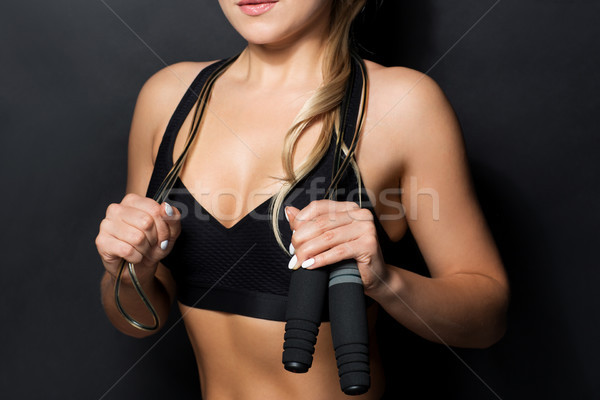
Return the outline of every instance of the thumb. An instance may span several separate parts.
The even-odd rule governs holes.
[[[166,202],[163,202],[163,219],[167,224],[169,228],[169,238],[177,238],[181,231],[181,225],[180,221],[182,216],[181,212],[178,207],[173,206]]]
[[[296,216],[300,211],[301,210],[297,208],[292,206],[288,206],[286,207],[285,208],[285,212],[286,218],[290,224],[290,228],[294,222]]]

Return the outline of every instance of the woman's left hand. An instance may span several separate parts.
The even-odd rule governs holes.
[[[327,266],[339,261],[350,259],[355,259],[362,279],[366,295],[383,285],[387,277],[387,270],[379,244],[372,213],[367,208],[361,208],[354,202],[335,201],[323,199],[311,202],[301,210],[292,206],[286,207],[286,215],[293,233],[290,251],[293,255],[289,264],[289,269],[296,269],[300,267],[311,269]]]

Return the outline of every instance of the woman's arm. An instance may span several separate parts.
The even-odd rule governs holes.
[[[411,330],[430,340],[460,347],[487,347],[499,340],[505,330],[505,317],[509,295],[508,283],[500,257],[474,193],[460,127],[452,107],[439,87],[432,79],[415,71],[401,69],[402,80],[407,81],[405,74],[415,75],[408,82],[418,82],[403,100],[401,106],[388,115],[396,132],[390,134],[392,150],[402,157],[402,166],[398,175],[406,219],[430,271],[431,279],[390,265],[385,265],[384,279],[370,289],[368,294],[381,304],[387,312]]]
[[[166,320],[175,294],[175,283],[168,269],[159,262],[171,250],[180,230],[178,209],[167,207],[145,197],[147,188],[154,166],[154,145],[169,116],[186,87],[186,82],[180,79],[189,79],[190,63],[180,63],[158,71],[142,87],[137,100],[131,126],[128,149],[128,167],[126,195],[121,203],[109,205],[106,218],[102,221],[96,243],[106,270],[101,283],[101,292],[102,304],[109,319],[114,326],[125,334],[136,337],[148,336],[154,332],[142,331],[130,325],[119,312],[116,306],[114,296],[114,287],[117,265],[122,257],[135,264],[138,277],[146,294],[158,313],[160,321],[159,330]],[[120,291],[120,298],[123,308],[134,318],[146,324],[152,324],[151,316],[134,289],[127,271],[124,272]],[[168,246],[163,250],[160,245],[164,240],[168,240]]]
[[[301,210],[288,206],[288,217],[295,232],[292,239],[296,254],[291,263],[313,269],[351,258],[356,260],[365,288],[365,293],[374,299],[396,320],[424,338],[460,347],[487,347],[499,340],[505,329],[505,317],[509,294],[508,283],[500,257],[475,196],[470,177],[460,128],[453,110],[437,84],[423,73],[404,68],[388,68],[378,76],[372,88],[378,99],[370,118],[380,120],[362,135],[363,146],[369,147],[367,154],[377,154],[377,162],[385,164],[402,190],[401,200],[406,220],[398,220],[399,224],[408,223],[428,266],[431,279],[384,263],[371,212],[351,202],[314,201]]]

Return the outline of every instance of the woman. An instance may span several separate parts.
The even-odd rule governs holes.
[[[366,295],[375,301],[367,308],[371,338],[378,306],[383,308],[400,323],[426,339],[461,347],[488,347],[503,335],[509,288],[503,266],[472,189],[459,125],[450,105],[436,83],[420,72],[400,67],[387,68],[365,60],[369,86],[365,117],[354,159],[371,208],[360,207],[355,201],[318,200],[313,196],[309,202],[285,202],[293,187],[302,188],[305,200],[308,186],[331,171],[330,166],[319,162],[330,154],[332,133],[349,77],[351,60],[347,39],[350,23],[364,5],[365,0],[310,0],[300,1],[219,0],[224,14],[249,44],[215,82],[206,112],[173,192],[169,205],[149,198],[184,147],[186,134],[193,124],[192,101],[216,62],[182,62],[161,70],[147,81],[138,97],[130,134],[127,194],[119,204],[110,204],[96,241],[106,272],[102,281],[102,300],[109,319],[121,332],[138,337],[150,334],[132,327],[117,310],[112,293],[120,259],[135,263],[138,279],[163,322],[176,295],[198,363],[203,399],[342,399],[328,322],[321,324],[312,367],[307,374],[291,374],[281,364],[284,324],[276,302],[284,298],[292,268],[321,268],[344,259],[356,259]],[[381,244],[398,242],[409,230],[416,240],[432,276],[426,277],[386,263]],[[380,399],[385,387],[376,341],[371,339],[371,388],[361,399]],[[121,290],[121,302],[128,313],[147,323],[152,322],[125,274]],[[284,204],[303,204],[284,208],[287,221],[278,217]]]

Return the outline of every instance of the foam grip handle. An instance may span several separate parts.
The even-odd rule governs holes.
[[[325,267],[312,270],[308,270],[300,268],[292,273],[290,283],[286,313],[286,320],[282,359],[285,369],[297,373],[306,373],[312,364],[314,349],[323,311],[325,294],[327,293],[328,271]]]
[[[346,395],[358,395],[367,392],[370,386],[370,379],[368,326],[362,281],[355,260],[340,261],[331,266],[329,278],[329,311],[333,344],[337,363],[341,389]]]

